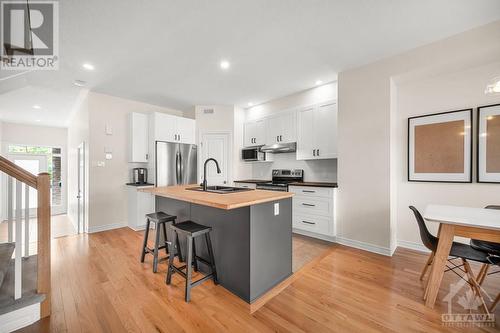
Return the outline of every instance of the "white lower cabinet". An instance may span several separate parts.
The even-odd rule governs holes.
[[[293,232],[334,242],[336,233],[335,226],[335,211],[334,202],[335,188],[303,186],[289,186],[289,191],[294,193],[292,209],[293,219]]]
[[[151,213],[155,212],[155,196],[150,193],[138,191],[142,187],[132,186],[128,186],[128,227],[136,231],[145,229],[146,221],[145,215]]]

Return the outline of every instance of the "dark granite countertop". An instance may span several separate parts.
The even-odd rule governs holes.
[[[139,187],[143,187],[154,186],[154,184],[148,183],[126,183],[127,186]]]
[[[238,183],[252,183],[256,184],[263,183],[271,182],[271,180],[264,180],[252,179],[248,179],[246,180],[238,180],[233,182]]]
[[[303,186],[320,187],[337,188],[338,186],[338,184],[337,183],[329,182],[293,182],[295,183],[291,183],[288,185],[295,186]]]

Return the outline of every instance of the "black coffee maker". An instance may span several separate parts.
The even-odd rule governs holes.
[[[133,171],[133,183],[138,184],[146,184],[147,182],[147,168],[135,168],[131,171]]]

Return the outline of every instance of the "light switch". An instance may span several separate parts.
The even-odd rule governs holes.
[[[111,135],[113,134],[113,130],[111,126],[111,125],[106,124],[105,127],[105,134],[107,135]]]
[[[111,160],[112,158],[112,153],[106,153],[105,156],[106,160]]]
[[[274,214],[275,216],[279,215],[279,203],[274,203]]]
[[[97,167],[104,167],[105,166],[105,162],[103,161],[97,161],[96,163]]]

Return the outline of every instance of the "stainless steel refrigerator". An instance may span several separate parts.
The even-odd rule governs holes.
[[[156,178],[155,176],[156,186],[167,186],[187,184],[197,184],[197,145],[174,143],[157,141],[155,154],[156,158]]]

